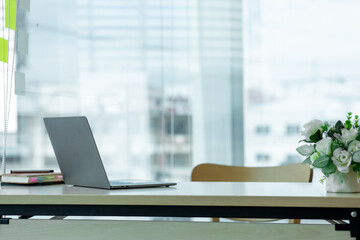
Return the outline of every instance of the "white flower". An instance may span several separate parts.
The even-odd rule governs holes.
[[[349,165],[350,167],[351,161],[351,154],[345,150],[340,149],[342,148],[337,148],[333,153],[333,157],[331,158],[333,162],[337,168],[339,172],[346,173],[348,173],[350,170]]]
[[[352,154],[355,152],[360,150],[360,141],[356,140],[355,140],[350,143],[348,148],[348,152]]]
[[[335,137],[339,140],[347,147],[350,142],[356,139],[356,138],[358,134],[358,130],[354,129],[351,129],[349,130],[345,128],[344,127],[341,131],[341,135],[337,133],[334,134]]]
[[[329,155],[331,152],[331,147],[332,139],[329,137],[325,137],[327,138],[324,138],[316,143],[316,150],[322,154],[323,155]]]
[[[310,141],[310,136],[311,136],[317,132],[319,129],[321,132],[321,127],[323,126],[323,122],[320,120],[315,119],[307,123],[302,127],[304,127],[304,131],[301,132],[302,135],[304,135],[306,140],[309,141]]]

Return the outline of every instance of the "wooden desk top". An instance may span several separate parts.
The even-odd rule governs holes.
[[[24,186],[10,185],[2,186],[0,190],[0,204],[51,204],[74,205],[145,205],[188,206],[251,206],[274,207],[315,207],[360,208],[360,194],[334,193],[326,193],[325,186],[311,183],[251,183],[201,182],[181,182],[177,186],[166,188],[152,188],[109,190],[98,189],[60,185],[36,186]]]

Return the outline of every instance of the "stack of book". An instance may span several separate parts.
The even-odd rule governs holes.
[[[1,182],[4,183],[25,184],[30,184],[49,183],[63,183],[63,178],[61,173],[47,172],[38,172],[34,171],[24,172],[19,171],[21,172],[13,172],[9,174],[5,174],[1,176]]]

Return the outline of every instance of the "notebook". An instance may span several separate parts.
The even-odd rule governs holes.
[[[110,189],[132,188],[153,187],[168,187],[177,184],[173,182],[148,181],[138,180],[109,180],[102,161],[87,118],[83,116],[77,116],[75,117],[66,117],[44,118],[44,122],[58,163],[65,183],[71,185],[87,187]]]
[[[46,184],[55,183],[63,183],[63,181],[61,173],[12,173],[10,174],[3,174],[1,177],[1,182],[3,183],[24,184],[39,184],[48,183]]]

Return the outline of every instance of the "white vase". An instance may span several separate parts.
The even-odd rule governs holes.
[[[349,173],[343,173],[343,180],[341,183],[339,172],[337,171],[329,176],[326,180],[326,191],[329,192],[341,192],[345,193],[356,192],[360,192],[360,184],[357,179],[358,175],[358,173],[356,173],[351,169]]]

